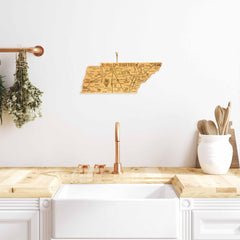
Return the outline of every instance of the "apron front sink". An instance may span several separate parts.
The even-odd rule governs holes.
[[[74,184],[67,184],[61,186],[55,195],[52,201],[52,222],[53,230],[52,234],[54,238],[112,238],[138,238],[164,238],[173,239],[177,238],[178,228],[179,200],[171,184]]]

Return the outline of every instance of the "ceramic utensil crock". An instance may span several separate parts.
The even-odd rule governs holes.
[[[233,151],[232,145],[230,144],[229,139],[231,135],[227,134],[229,135],[201,135],[201,139],[200,143],[198,147],[198,156],[200,165],[203,171],[204,172],[210,174],[223,174],[227,173],[230,167],[232,159]]]

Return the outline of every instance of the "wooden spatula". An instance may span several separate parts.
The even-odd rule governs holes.
[[[225,116],[224,111],[224,109],[220,106],[218,105],[215,109],[215,117],[218,127],[219,136],[220,135],[224,134],[223,133],[223,128],[224,114]]]
[[[231,106],[231,102],[229,102],[228,105],[227,109],[225,110],[223,122],[223,134],[226,134],[224,135],[228,134],[229,121]]]

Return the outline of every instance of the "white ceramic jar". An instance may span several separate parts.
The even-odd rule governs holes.
[[[210,174],[223,174],[227,173],[230,167],[232,160],[233,150],[232,146],[229,141],[230,136],[232,135],[201,135],[201,139],[200,143],[198,147],[198,157],[200,165],[203,171],[204,172]]]

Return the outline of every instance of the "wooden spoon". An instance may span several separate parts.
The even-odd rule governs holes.
[[[205,121],[204,124],[205,131],[207,135],[218,135],[218,131],[216,126],[214,122],[211,120],[207,121]]]
[[[220,135],[224,134],[223,133],[223,128],[224,114],[225,116],[224,111],[224,109],[220,106],[218,105],[215,109],[215,117],[218,127],[219,136]]]
[[[199,120],[197,124],[198,132],[199,130],[200,134],[206,135],[207,134],[205,128],[205,124],[206,120]]]

